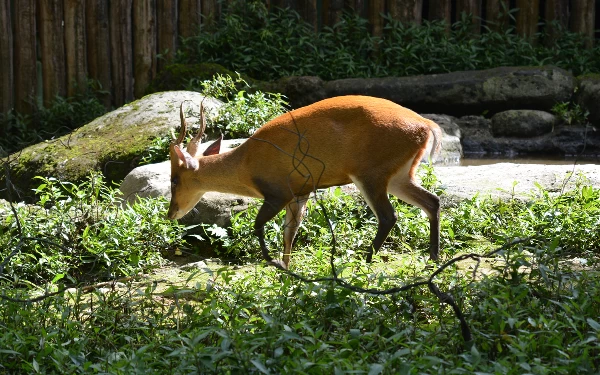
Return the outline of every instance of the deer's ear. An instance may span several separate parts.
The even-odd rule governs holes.
[[[219,154],[221,145],[221,142],[223,138],[222,134],[218,139],[211,144],[204,152],[203,155],[206,156],[212,155]]]
[[[177,145],[174,145],[174,150],[179,160],[184,164],[187,169],[193,169],[193,170],[197,169],[198,165],[198,161],[190,155],[187,151],[183,150]]]

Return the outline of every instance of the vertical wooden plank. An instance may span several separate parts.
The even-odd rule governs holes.
[[[219,18],[220,14],[220,10],[218,0],[201,0],[201,22],[204,28],[210,28],[215,25],[216,22]]]
[[[481,20],[480,22],[481,12],[481,0],[457,0],[456,11],[456,19],[461,20],[463,12],[468,15],[472,15],[473,33],[479,34],[480,32]]]
[[[316,32],[318,27],[317,12],[317,0],[299,0],[297,6],[297,10],[303,20],[304,20],[311,25]]]
[[[571,30],[588,37],[586,44],[588,48],[592,47],[594,41],[595,9],[595,0],[572,0],[571,17]]]
[[[133,71],[132,62],[133,58],[132,41],[132,0],[112,0],[110,4],[110,33],[111,55],[111,70],[113,94],[113,99],[116,106],[120,106],[127,102],[133,100]]]
[[[373,36],[377,37],[381,36],[383,31],[384,21],[382,15],[385,11],[385,0],[369,0],[369,12],[368,17],[371,27],[371,32]]]
[[[487,26],[492,30],[496,31],[505,30],[508,25],[509,18],[508,16],[508,12],[510,9],[510,0],[487,0],[486,5],[486,18]]]
[[[422,20],[423,2],[422,0],[389,0],[388,3],[389,13],[392,18],[399,21],[403,23],[412,23],[421,24]]]
[[[157,62],[157,71],[163,69],[165,65],[171,62],[174,57],[177,46],[178,35],[177,28],[177,0],[157,0],[157,31],[158,37],[157,41],[158,45],[158,53],[161,54],[161,58]]]
[[[13,38],[11,16],[11,0],[0,0],[0,66],[2,67],[0,70],[0,113],[6,113],[14,107],[14,93],[13,95],[14,85],[13,56]],[[1,129],[5,135],[6,129]]]
[[[156,74],[157,33],[156,20],[156,0],[133,0],[133,35],[134,57],[134,97],[141,98],[144,94],[146,89]]]
[[[199,29],[201,22],[201,0],[179,0],[179,22],[178,29],[180,37],[185,38],[191,37],[196,34]]]
[[[344,8],[350,10],[351,10],[358,15],[363,18],[368,18],[368,14],[367,10],[366,3],[369,0],[345,0],[344,3]]]
[[[336,24],[341,20],[342,13],[344,5],[344,0],[323,0],[322,5],[322,20],[323,26],[327,26],[332,27]]]
[[[547,37],[545,41],[545,45],[552,46],[558,37],[561,30],[565,30],[568,28],[569,16],[569,0],[546,0],[545,11],[545,17],[546,33]]]
[[[38,16],[41,58],[42,65],[43,95],[44,105],[49,105],[54,99],[56,95],[65,97],[67,93],[66,86],[66,77],[65,56],[64,41],[63,18],[64,13],[62,0],[48,0],[38,2],[39,7]]]
[[[35,105],[37,83],[36,54],[36,0],[14,1],[14,31],[15,35],[14,40],[14,63],[15,107],[16,111],[23,114],[29,114],[33,112]]]
[[[450,31],[451,23],[451,0],[429,0],[429,7],[428,18],[430,21],[437,20],[444,21],[448,32]]]
[[[103,91],[110,93],[112,89],[111,80],[110,36],[109,29],[109,9],[108,2],[104,0],[87,0],[85,9],[86,13],[86,31],[87,53],[88,73],[90,78],[99,82]],[[111,94],[105,94],[101,99],[106,108],[110,108],[111,104]]]
[[[517,0],[517,6],[518,10],[516,20],[516,28],[517,34],[532,41],[535,37],[539,20],[539,0]]]
[[[85,0],[65,0],[64,7],[65,50],[66,56],[67,90],[67,96],[73,96],[86,90],[87,68],[86,41],[85,28]]]

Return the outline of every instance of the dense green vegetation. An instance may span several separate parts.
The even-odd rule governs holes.
[[[527,39],[517,35],[511,25],[506,30],[494,31],[487,29],[479,35],[473,35],[471,20],[465,16],[453,25],[450,33],[446,33],[446,24],[424,21],[423,25],[405,25],[389,17],[385,21],[385,28],[381,37],[374,37],[370,35],[368,22],[355,14],[345,14],[340,22],[331,28],[325,28],[318,33],[292,10],[269,12],[261,2],[236,2],[215,26],[183,41],[183,46],[178,52],[177,61],[184,63],[214,62],[257,79],[272,80],[285,76],[298,75],[315,75],[327,80],[343,78],[366,77],[399,76],[485,69],[501,66],[533,66],[551,64],[570,70],[576,75],[600,72],[600,45],[588,50],[583,36],[563,30],[551,42],[548,34],[539,34],[539,43],[533,44]]]
[[[0,157],[4,157],[29,145],[66,134],[79,127],[106,113],[106,109],[98,97],[107,94],[95,83],[90,81],[87,88],[80,94],[70,98],[56,97],[48,107],[38,104],[32,115],[23,115],[13,111],[6,113],[0,113],[0,131],[2,135],[0,139]]]
[[[305,283],[260,263],[257,240],[250,234],[255,208],[236,216],[231,230],[208,227],[203,240],[212,241],[224,257],[244,257],[244,265],[236,266],[208,262],[193,269],[164,268],[164,258],[179,250],[192,255],[185,228],[162,218],[166,203],[161,200],[142,200],[123,208],[115,191],[94,174],[87,183],[77,186],[47,178],[38,190],[43,207],[19,205],[0,209],[1,294],[0,303],[0,369],[9,373],[162,373],[325,373],[416,374],[420,373],[573,374],[597,373],[600,368],[600,283],[599,262],[600,190],[592,188],[582,178],[574,190],[555,195],[541,189],[532,193],[529,201],[474,198],[444,210],[442,228],[443,261],[466,254],[482,255],[519,237],[522,242],[504,248],[480,264],[468,259],[455,263],[434,279],[440,290],[453,294],[473,333],[473,342],[464,344],[455,314],[422,285],[402,293],[378,295],[354,292],[328,281]],[[400,219],[374,264],[367,265],[359,259],[375,230],[375,219],[362,200],[337,190],[319,194],[319,203],[312,201],[296,247],[292,270],[307,277],[331,277],[330,253],[335,246],[334,265],[339,276],[356,287],[385,289],[424,280],[434,272],[426,260],[428,223],[418,208],[394,202]],[[281,248],[282,216],[270,223],[267,231],[271,248]],[[91,283],[133,275],[116,283],[87,288]],[[426,168],[423,180],[435,190],[435,176]],[[48,291],[57,291],[55,295],[28,302],[17,302],[10,299],[33,299]],[[323,215],[325,211],[334,230],[335,241]],[[163,265],[162,272],[153,277],[152,269]]]
[[[374,262],[366,265],[360,258],[376,232],[376,219],[362,199],[337,190],[319,192],[317,200],[311,201],[294,250],[292,272],[321,281],[307,282],[263,265],[252,229],[257,205],[235,216],[230,230],[214,226],[185,227],[165,218],[167,202],[163,199],[142,199],[125,205],[115,186],[110,186],[95,172],[81,184],[40,177],[36,205],[0,203],[0,373],[100,373],[121,374],[142,373],[263,374],[276,373],[453,374],[597,374],[600,370],[600,191],[578,175],[575,189],[551,193],[539,188],[527,200],[474,197],[442,210],[442,259],[438,265],[427,261],[429,222],[418,208],[394,201],[399,220]],[[317,39],[288,11],[267,15],[261,7],[251,11],[233,11],[219,24],[213,37],[203,33],[186,41],[182,61],[205,60],[231,63],[228,67],[270,79],[289,74],[317,74],[325,78],[445,71],[530,61],[564,63],[578,72],[597,71],[596,50],[579,50],[581,41],[568,33],[559,41],[562,51],[527,44],[509,32],[468,36],[466,19],[454,25],[452,34],[444,34],[439,23],[409,28],[390,21],[382,39],[369,38],[364,21],[350,16]],[[189,81],[189,87],[227,101],[222,112],[209,114],[209,128],[232,137],[251,134],[257,126],[284,110],[285,103],[281,96],[243,90],[244,83],[232,77],[218,77],[212,81]],[[57,99],[55,107],[40,110],[44,130],[78,126],[103,112],[95,94],[74,99]],[[454,298],[472,333],[473,341],[464,342],[455,312],[436,297],[424,283],[440,265],[449,265],[431,281]],[[10,113],[1,119],[24,142],[40,138],[25,131],[29,120]],[[267,225],[267,242],[274,253],[282,248],[282,214]],[[332,280],[334,273],[353,288],[385,289],[418,284],[400,293],[360,293]],[[145,163],[166,159],[167,139],[160,138],[144,157]],[[432,169],[426,166],[421,171],[424,184],[439,195],[444,195]],[[586,115],[566,104],[554,110],[567,121]],[[199,249],[209,246],[221,259],[204,259]],[[189,267],[177,267],[182,252],[185,262],[204,260]],[[19,143],[0,144],[6,153]]]

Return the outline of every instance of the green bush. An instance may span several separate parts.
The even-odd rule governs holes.
[[[184,39],[177,56],[178,61],[184,63],[214,62],[257,79],[272,80],[285,76],[300,75],[316,75],[326,80],[359,77],[376,77],[442,73],[457,71],[486,69],[501,66],[536,66],[550,64],[572,71],[575,75],[600,72],[600,46],[586,48],[586,39],[579,34],[553,27],[557,31],[552,38],[544,32],[539,34],[539,42],[534,45],[516,34],[514,26],[497,32],[487,28],[480,34],[473,34],[471,18],[465,16],[452,25],[450,33],[446,33],[446,24],[439,22],[424,21],[422,25],[403,24],[386,15],[384,31],[380,37],[371,37],[368,21],[351,12],[343,14],[340,23],[317,32],[295,12],[288,9],[268,12],[261,2],[249,2],[253,5],[246,7],[235,5],[211,29],[203,29],[195,36]]]
[[[14,111],[6,113],[0,113],[0,129],[4,134],[0,141],[0,157],[10,154],[29,145],[66,134],[100,116],[108,111],[97,97],[106,93],[95,83],[90,81],[87,88],[81,93],[69,98],[57,96],[47,108],[42,106],[36,108],[33,114],[25,116]]]
[[[0,282],[23,282],[42,283],[52,280],[73,283],[89,280],[106,279],[135,274],[163,264],[161,252],[171,252],[182,243],[183,229],[165,216],[167,200],[140,200],[133,204],[122,206],[119,190],[107,186],[99,174],[92,174],[87,182],[80,185],[59,181],[53,178],[41,178],[36,194],[40,202],[35,206],[20,204],[16,206],[16,213],[6,208],[0,218],[0,253],[4,262]]]
[[[457,262],[435,277],[436,286],[453,296],[473,333],[473,342],[464,343],[455,313],[423,286],[388,295],[355,292],[328,281],[306,282],[255,263],[239,266],[202,266],[191,272],[172,267],[170,274],[180,274],[180,280],[171,284],[147,277],[110,288],[74,288],[38,301],[18,302],[13,299],[30,299],[40,293],[36,287],[25,283],[71,278],[90,267],[81,266],[82,260],[93,260],[92,274],[115,275],[147,270],[155,265],[152,259],[159,249],[173,249],[184,230],[163,219],[164,202],[143,201],[127,209],[103,203],[115,202],[114,192],[94,178],[80,186],[46,179],[38,190],[44,208],[17,206],[24,236],[19,236],[15,218],[8,210],[1,213],[2,289],[0,300],[0,370],[9,373],[206,373],[345,373],[395,374],[399,373],[594,374],[600,370],[598,358],[600,327],[600,294],[597,229],[600,224],[600,192],[581,179],[574,190],[551,194],[539,188],[528,201],[473,198],[443,211],[441,256],[446,260],[456,255],[482,254],[517,237],[524,239],[479,262],[472,260]],[[374,263],[366,264],[356,255],[374,235],[375,219],[363,202],[336,189],[322,195],[320,204],[311,201],[293,257],[292,270],[310,277],[331,277],[330,251],[335,246],[337,253],[333,261],[339,276],[355,287],[386,289],[424,280],[432,274],[432,265],[426,261],[428,219],[416,208],[395,202],[400,221]],[[258,243],[251,234],[254,209],[237,217],[229,234],[214,226],[209,232],[219,237],[225,250],[258,255]],[[280,248],[281,216],[267,230],[271,248]],[[22,241],[26,236],[44,238],[61,245],[65,254],[46,255],[51,244],[32,240]],[[437,188],[431,170],[425,170],[424,179],[429,188]],[[335,243],[329,226],[334,227]]]

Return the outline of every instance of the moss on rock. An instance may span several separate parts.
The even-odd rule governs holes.
[[[193,108],[198,113],[198,104],[204,97],[199,93],[184,91],[171,91],[149,95],[106,114],[62,137],[31,146],[9,157],[11,182],[18,189],[22,200],[32,197],[32,190],[40,182],[33,180],[35,176],[55,177],[62,180],[76,182],[83,180],[92,170],[101,171],[109,181],[120,181],[134,168],[138,165],[154,138],[169,135],[169,129],[179,127],[179,104],[184,101],[189,102],[188,108]],[[222,104],[214,99],[206,99],[203,104],[210,109],[218,107]],[[191,124],[195,123],[193,116],[188,116]],[[4,191],[0,195],[5,198],[8,194]],[[1,183],[5,186],[5,175]]]

